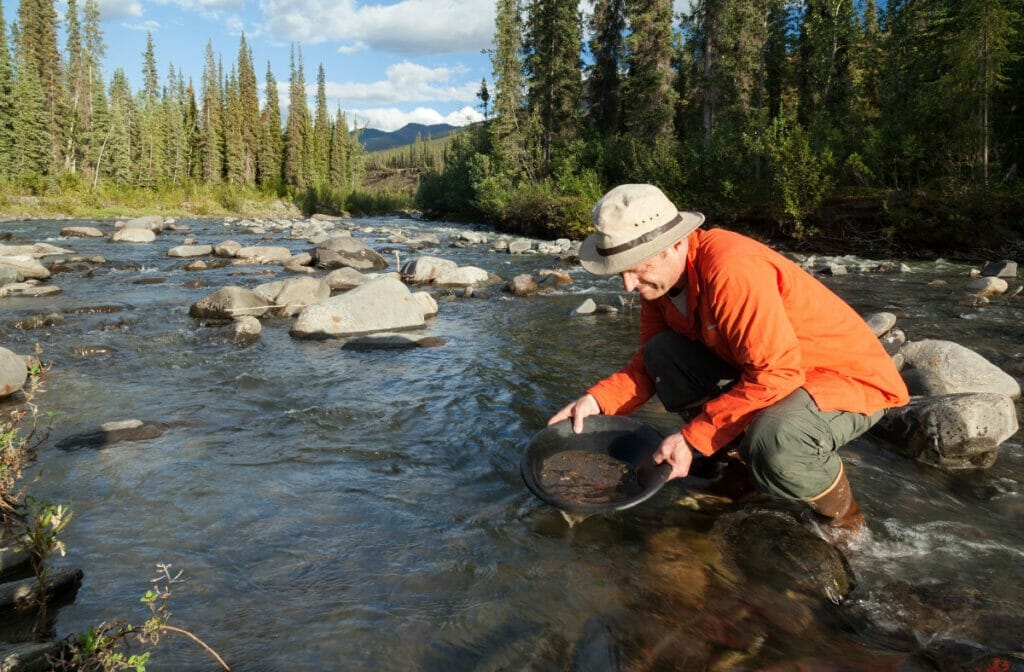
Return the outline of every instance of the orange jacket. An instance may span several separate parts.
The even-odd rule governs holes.
[[[667,329],[700,341],[741,373],[738,382],[726,392],[706,402],[701,413],[680,430],[691,447],[709,456],[740,435],[758,411],[782,399],[802,385],[823,411],[845,410],[869,415],[886,407],[901,406],[908,401],[908,391],[896,367],[862,317],[823,284],[788,259],[760,243],[731,231],[698,229],[690,234],[686,269],[687,315],[683,315],[666,295],[654,301],[641,300],[641,347],[624,368],[589,388],[605,414],[629,414],[656,393],[643,363],[643,347],[654,334]]]

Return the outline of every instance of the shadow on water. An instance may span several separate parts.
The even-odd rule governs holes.
[[[83,588],[56,621],[60,634],[84,631],[103,620],[145,618],[139,599],[157,563],[170,563],[188,578],[173,599],[173,622],[199,634],[236,669],[534,670],[949,670],[938,662],[954,641],[956,661],[1007,645],[1024,601],[1024,456],[1019,435],[1005,445],[994,468],[950,475],[908,461],[863,438],[846,449],[850,478],[868,517],[872,540],[852,548],[848,559],[857,585],[841,605],[807,582],[811,571],[775,547],[754,547],[722,530],[756,515],[737,505],[699,503],[676,481],[636,508],[568,525],[559,512],[531,497],[518,474],[522,449],[555,411],[626,360],[637,344],[637,312],[572,318],[567,314],[586,297],[618,306],[621,286],[570,267],[575,283],[553,295],[514,299],[493,287],[489,298],[453,298],[439,291],[440,313],[425,330],[447,342],[440,348],[369,352],[342,350],[338,342],[302,342],[288,336],[288,320],[266,319],[260,340],[244,349],[215,340],[211,328],[187,317],[189,305],[227,284],[251,286],[274,279],[259,267],[228,266],[192,273],[165,253],[187,234],[166,231],[152,246],[111,245],[101,240],[55,238],[63,223],[5,223],[18,239],[49,241],[108,261],[92,269],[53,277],[63,294],[44,299],[4,299],[0,330],[3,346],[24,353],[38,345],[54,366],[39,404],[56,415],[53,442],[117,419],[136,418],[168,424],[161,437],[94,450],[63,451],[45,446],[30,476],[33,493],[71,505],[76,517],[65,533],[70,555],[61,562],[85,570]],[[955,305],[967,267],[935,262],[898,275],[854,273],[824,280],[861,311],[895,311],[910,339],[945,338],[970,346],[1006,369],[1024,359],[1024,301],[1008,300],[978,309]],[[557,265],[552,258],[498,254],[479,246],[427,251],[504,277]],[[203,242],[279,243],[302,252],[308,243],[196,220],[189,235]],[[207,658],[183,642],[168,641],[147,667],[156,670],[209,669]],[[380,227],[433,230],[445,241],[456,228],[403,220],[362,220],[356,234],[381,247]],[[636,415],[662,431],[674,431],[674,419],[650,403]],[[53,312],[64,319],[32,330],[11,326],[27,317]],[[756,561],[782,552],[767,568]]]

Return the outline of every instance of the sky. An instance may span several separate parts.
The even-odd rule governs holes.
[[[135,91],[141,86],[143,57],[148,33],[152,34],[161,84],[165,83],[170,65],[200,86],[207,42],[224,63],[225,72],[237,61],[241,34],[251,48],[256,75],[262,84],[269,63],[278,85],[282,111],[286,115],[291,46],[301,47],[308,95],[315,96],[318,65],[324,66],[329,110],[343,110],[350,125],[392,131],[410,123],[463,125],[482,118],[481,102],[476,95],[484,78],[492,89],[492,67],[486,51],[492,47],[496,0],[385,0],[378,2],[359,0],[98,0],[107,50],[103,72],[107,82],[116,68],[123,68]],[[18,0],[2,0],[8,26],[16,20]],[[64,18],[67,0],[55,0],[58,16]],[[675,0],[678,11],[686,0]]]

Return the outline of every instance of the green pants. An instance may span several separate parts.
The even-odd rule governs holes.
[[[808,499],[825,491],[838,477],[841,462],[837,449],[865,432],[882,417],[882,410],[870,416],[846,411],[822,412],[804,388],[798,388],[782,400],[760,411],[736,443],[731,446],[747,464],[752,481],[760,492],[787,499]],[[726,391],[737,381],[739,373],[704,345],[671,331],[665,331],[653,336],[644,349],[645,367],[665,408],[672,412],[682,412]]]

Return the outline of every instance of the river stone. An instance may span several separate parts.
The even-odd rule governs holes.
[[[212,245],[187,244],[171,247],[166,254],[170,257],[184,258],[211,255],[213,251]]]
[[[424,318],[430,318],[434,317],[438,314],[439,310],[438,304],[432,295],[424,291],[412,292],[412,298],[418,303],[421,308]]]
[[[279,246],[249,246],[242,247],[236,251],[235,257],[248,263],[267,264],[272,264],[285,263],[293,256],[291,251],[287,247]]]
[[[855,588],[855,578],[849,563],[839,550],[799,524],[795,518],[782,512],[753,509],[726,514],[718,518],[711,534],[726,560],[742,575],[756,582],[767,584],[782,593],[796,589],[838,604]]]
[[[924,398],[913,399],[904,407],[889,409],[872,431],[890,444],[893,449],[925,464],[945,470],[988,468],[995,462],[999,446],[1017,432],[1018,424],[1014,402],[1005,395],[990,393],[961,393]]]
[[[880,337],[895,326],[897,319],[893,313],[887,312],[879,312],[875,313],[870,313],[863,316],[865,321],[876,337]]]
[[[57,247],[51,244],[45,243],[35,243],[30,245],[0,245],[0,257],[11,256],[21,256],[26,255],[37,259],[48,256],[74,254],[74,250]]]
[[[0,297],[17,296],[27,298],[41,298],[53,296],[61,293],[62,290],[58,287],[51,285],[39,285],[34,281],[31,282],[15,283],[0,286]]]
[[[157,233],[163,231],[164,227],[164,218],[159,215],[147,215],[120,221],[115,223],[116,227],[122,229],[130,228],[145,229]]]
[[[115,230],[109,239],[113,242],[140,243],[151,243],[155,241],[156,235],[153,231],[147,228],[133,227],[128,227]]]
[[[505,286],[505,290],[515,296],[529,296],[537,293],[539,289],[538,284],[531,274],[521,274],[512,278]]]
[[[299,313],[302,309],[311,304],[329,297],[331,293],[330,287],[321,279],[309,277],[301,277],[266,283],[255,287],[254,291],[267,299],[274,305],[272,312],[278,317],[290,317]]]
[[[60,234],[63,237],[103,237],[104,233],[97,228],[86,226],[69,226],[61,229]]]
[[[162,435],[168,428],[167,424],[155,421],[143,421],[136,419],[114,421],[102,424],[98,429],[90,432],[65,438],[56,444],[59,449],[67,451],[72,451],[84,448],[95,449],[103,449],[118,443],[136,441],[156,438]]]
[[[900,351],[907,340],[905,332],[900,329],[890,329],[878,338],[889,356],[896,356]]]
[[[1021,392],[1019,384],[1015,379],[991,363],[979,354],[959,344],[949,341],[928,339],[906,343],[900,351],[904,357],[905,367],[902,374],[912,395],[935,396],[963,392],[988,392],[1000,394],[1016,399],[1020,397]]]
[[[56,312],[32,315],[17,321],[12,326],[15,328],[26,330],[34,330],[62,324],[64,320],[63,314]]]
[[[402,333],[381,333],[356,337],[349,340],[343,345],[341,349],[362,351],[375,350],[402,350],[418,348],[437,347],[444,345],[446,340],[438,337],[426,336],[413,336]]]
[[[0,259],[0,286],[21,282],[24,278],[15,267],[4,263],[2,259]]]
[[[14,643],[0,644],[0,670],[7,672],[44,672],[55,669],[53,661],[59,661],[68,644],[64,640],[51,641]]]
[[[441,272],[435,277],[434,282],[437,286],[460,287],[477,287],[486,285],[492,283],[492,277],[486,270],[473,266],[463,266]]]
[[[410,291],[401,281],[387,276],[375,279],[347,292],[307,306],[299,315],[290,333],[295,338],[324,338],[353,336],[385,331],[395,331],[423,327],[425,322],[420,302],[413,298]]]
[[[32,577],[0,584],[0,612],[5,615],[15,611],[24,611],[36,608],[44,594],[47,603],[68,599],[69,595],[74,595],[80,587],[84,574],[81,569],[59,568],[48,572],[42,592],[37,578]]]
[[[236,241],[232,240],[225,240],[213,246],[213,251],[216,256],[221,257],[235,257],[237,252],[242,249],[242,245]]]
[[[547,269],[539,272],[540,279],[538,283],[539,289],[546,292],[555,290],[573,283],[571,276],[565,271]]]
[[[1008,289],[1008,284],[1006,280],[998,277],[982,277],[970,280],[967,284],[967,289],[971,292],[983,296],[992,296],[1005,294]]]
[[[589,315],[595,313],[597,309],[597,304],[593,299],[587,298],[578,306],[569,313],[574,316],[581,315]]]
[[[387,261],[380,255],[359,239],[349,236],[332,236],[318,245],[315,249],[315,255],[317,266],[326,270],[332,270],[343,267],[350,267],[361,271],[372,270],[382,270],[388,266]]]
[[[261,316],[271,309],[272,303],[265,297],[251,290],[236,286],[229,286],[220,289],[192,305],[189,311],[189,315],[194,318],[202,318],[230,320],[244,315]]]
[[[456,271],[459,267],[456,262],[438,257],[423,255],[406,263],[401,267],[400,274],[403,281],[412,284],[424,284],[434,282],[439,276]]]
[[[1017,278],[1018,266],[1017,262],[1010,260],[1003,260],[995,262],[987,262],[983,267],[981,271],[981,276],[989,276],[1003,278]]]
[[[532,242],[524,239],[518,239],[508,243],[508,253],[513,254],[523,254],[532,251]]]
[[[475,245],[485,244],[487,241],[487,236],[481,233],[473,231],[463,231],[456,235],[456,240]]]
[[[22,389],[28,377],[28,369],[24,358],[5,348],[0,347],[0,398],[6,397]]]
[[[351,267],[343,267],[331,271],[324,276],[324,280],[333,291],[347,291],[363,284],[375,276],[372,274],[365,274]]]
[[[237,345],[246,345],[258,339],[261,336],[262,326],[259,320],[255,317],[247,315],[243,315],[233,320],[228,324],[222,327],[216,331],[216,336],[222,339]]]
[[[24,279],[44,279],[50,276],[49,270],[37,259],[31,255],[27,254],[20,254],[16,255],[0,256],[0,264],[8,266],[12,268]]]

